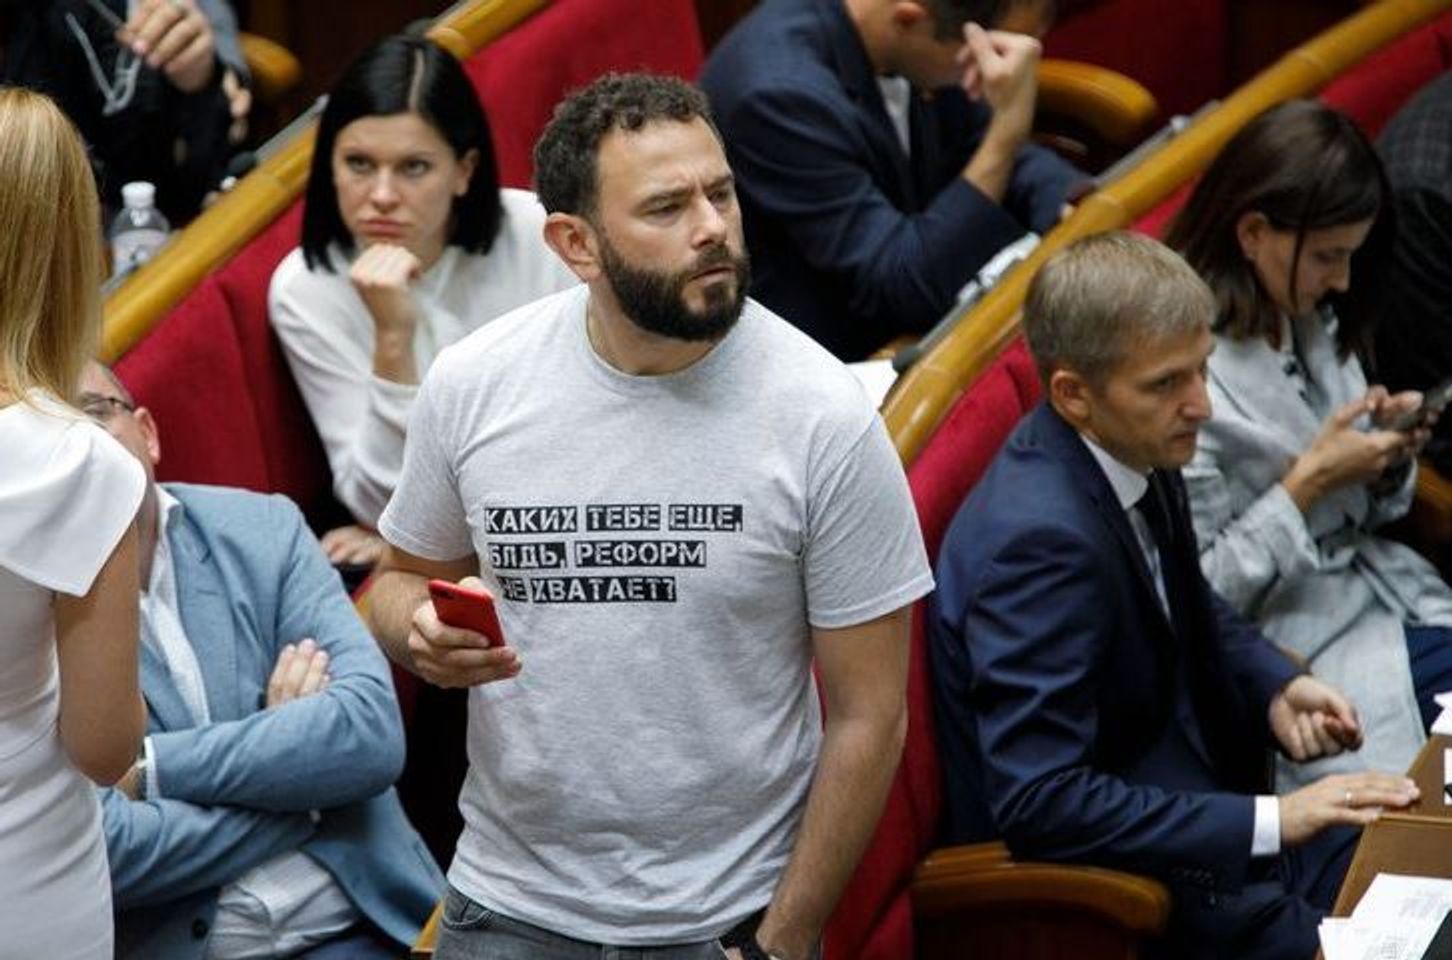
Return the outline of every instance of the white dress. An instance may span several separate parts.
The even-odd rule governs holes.
[[[134,517],[144,489],[145,475],[136,460],[102,430],[55,402],[35,393],[30,404],[14,403],[0,409],[0,643],[0,958],[111,958],[112,918],[109,876],[96,789],[70,762],[61,745],[58,729],[59,688],[53,613],[54,594],[84,595]]]
[[[359,523],[374,527],[396,484],[402,465],[405,429],[419,386],[385,380],[372,373],[375,323],[347,275],[352,259],[333,246],[330,256],[335,272],[307,269],[301,248],[292,251],[275,270],[269,289],[270,318],[328,456],[335,495]],[[421,317],[412,345],[420,379],[439,351],[510,310],[579,283],[542,239],[545,213],[533,193],[511,189],[500,190],[503,213],[499,231],[487,255],[471,254],[451,245],[411,289]]]

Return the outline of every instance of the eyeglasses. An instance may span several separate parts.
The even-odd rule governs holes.
[[[100,425],[106,425],[119,411],[134,412],[135,405],[116,397],[97,395],[90,395],[83,398],[80,407],[81,411],[90,419]]]

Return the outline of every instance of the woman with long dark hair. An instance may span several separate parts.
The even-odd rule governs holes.
[[[544,213],[532,193],[500,188],[487,119],[467,76],[451,55],[427,39],[394,35],[373,46],[348,67],[331,92],[320,122],[307,191],[301,245],[278,266],[270,287],[271,318],[328,455],[336,495],[358,523],[326,533],[322,544],[334,563],[372,563],[382,546],[373,530],[401,469],[406,421],[421,378],[438,351],[513,308],[576,283],[542,240]]]
[[[1422,396],[1369,385],[1365,369],[1393,225],[1385,174],[1369,142],[1347,117],[1316,101],[1292,101],[1272,109],[1247,125],[1214,160],[1166,238],[1203,277],[1218,297],[1217,345],[1207,371],[1213,416],[1200,432],[1198,452],[1186,471],[1205,575],[1221,594],[1312,670],[1349,693],[1359,710],[1366,741],[1363,750],[1313,764],[1280,767],[1282,787],[1314,779],[1335,768],[1404,769],[1412,760],[1436,711],[1430,695],[1452,683],[1452,593],[1425,560],[1375,531],[1408,511],[1414,487],[1414,456],[1428,437],[1427,422],[1415,414]],[[1309,722],[1301,732],[1309,741],[1329,736],[1323,726]]]

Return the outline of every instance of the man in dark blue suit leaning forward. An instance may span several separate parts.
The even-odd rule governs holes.
[[[1267,748],[1278,747],[1299,761],[1359,746],[1356,712],[1340,693],[1299,670],[1211,591],[1203,578],[1179,469],[1194,453],[1197,429],[1210,415],[1205,375],[1215,306],[1209,290],[1177,255],[1143,235],[1111,232],[1082,240],[1050,259],[1033,282],[1023,316],[1047,399],[1017,427],[952,524],[941,553],[930,638],[947,779],[949,839],[956,843],[1002,836],[1016,856],[1093,864],[1149,874],[1169,885],[1174,903],[1166,956],[1310,959],[1317,947],[1316,926],[1335,897],[1358,826],[1416,798],[1416,787],[1403,777],[1371,772],[1331,776],[1286,796],[1267,795]]]
[[[1031,230],[1042,233],[1057,223],[1084,175],[1029,138],[1037,89],[1038,39],[1051,20],[1052,0],[765,0],[712,51],[701,76],[734,173],[753,269],[752,295],[846,361],[861,360],[898,335],[923,333],[952,306],[960,290],[1000,250]]]

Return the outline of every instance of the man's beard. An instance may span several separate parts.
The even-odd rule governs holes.
[[[739,318],[743,308],[750,276],[749,261],[745,253],[734,255],[724,243],[704,251],[689,268],[673,273],[635,267],[624,260],[602,232],[600,236],[602,266],[623,311],[638,327],[653,334],[689,342],[718,341],[729,331]],[[729,266],[735,274],[735,288],[732,292],[725,281],[710,283],[703,288],[704,311],[697,312],[688,307],[684,298],[684,288],[696,274],[717,266]]]

